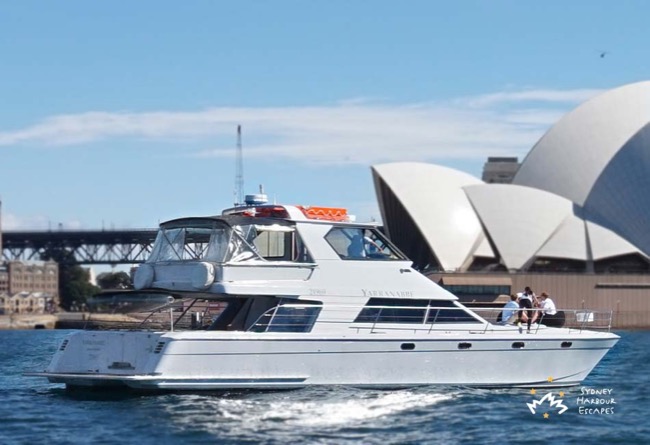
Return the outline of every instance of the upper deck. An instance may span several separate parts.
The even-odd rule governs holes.
[[[431,298],[433,292],[437,298],[452,299],[456,298],[410,268],[411,262],[381,233],[376,224],[361,224],[352,221],[345,209],[316,207],[264,205],[228,209],[221,216],[182,218],[162,223],[148,261],[137,270],[134,281],[136,289],[155,288],[179,291],[210,294],[257,295],[282,295],[295,298],[307,296],[357,296],[364,297],[391,296],[413,298]]]

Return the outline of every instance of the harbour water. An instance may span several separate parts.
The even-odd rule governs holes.
[[[138,395],[118,393],[70,392],[43,379],[22,376],[23,371],[43,370],[66,331],[0,331],[0,386],[3,395],[0,406],[0,444],[7,444],[198,444],[275,444],[298,443],[338,444],[355,443],[371,444],[548,443],[589,444],[593,443],[650,444],[650,331],[619,332],[622,339],[581,386],[560,390],[537,390],[533,395],[530,389],[491,390],[456,387],[429,387],[395,390],[368,390],[332,387],[276,392]],[[544,402],[532,413],[527,404],[542,400],[549,393],[567,409]]]

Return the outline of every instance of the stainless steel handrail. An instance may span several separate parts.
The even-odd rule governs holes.
[[[461,331],[479,334],[494,331],[508,332],[520,330],[516,325],[495,323],[497,318],[503,307],[492,307],[470,308],[459,306],[366,306],[358,304],[315,305],[311,304],[287,303],[270,308],[259,315],[256,320],[245,330],[254,331],[263,327],[265,332],[272,324],[275,328],[304,326],[303,322],[298,323],[298,317],[304,320],[307,315],[286,313],[276,319],[278,308],[294,308],[299,309],[320,308],[322,312],[314,320],[309,320],[309,331],[313,325],[324,324],[347,325],[358,332],[364,331],[375,332],[393,331],[424,332],[429,334],[442,331]],[[613,317],[613,310],[590,310],[582,309],[562,309],[565,315],[565,323],[563,327],[581,332],[586,329],[611,331]],[[169,326],[169,318],[161,313],[154,311],[136,323],[135,329],[164,330]],[[187,329],[192,325],[186,318],[191,317],[191,303],[173,322],[174,328]],[[368,321],[355,321],[365,308],[378,311],[367,315],[375,317]],[[445,313],[462,311],[466,315],[465,320],[457,320],[458,316],[445,317]],[[422,311],[419,315],[404,313],[391,315],[386,312],[396,310]],[[535,325],[533,333],[537,333],[544,324],[544,314]],[[345,314],[337,318],[335,309],[343,309]],[[543,309],[533,308],[528,310],[543,313]],[[164,314],[170,314],[165,309]],[[408,317],[414,317],[411,322]],[[514,307],[514,311],[521,310]]]

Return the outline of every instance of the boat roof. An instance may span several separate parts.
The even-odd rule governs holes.
[[[193,217],[186,217],[178,218],[166,221],[160,224],[160,228],[183,226],[195,226],[207,221],[224,222],[229,225],[241,225],[255,223],[255,224],[266,225],[279,224],[279,218],[271,218],[255,217],[236,215],[211,215],[213,216]],[[287,223],[293,225],[294,222],[290,220],[283,220]]]
[[[190,225],[207,221],[222,221],[230,225],[256,224],[265,225],[277,224],[280,220],[293,225],[297,222],[324,223],[339,225],[366,227],[376,227],[380,224],[376,222],[357,223],[352,215],[348,214],[346,209],[329,207],[299,206],[274,204],[270,205],[239,206],[225,209],[221,215],[216,215],[200,217],[184,217],[162,222],[159,227]]]

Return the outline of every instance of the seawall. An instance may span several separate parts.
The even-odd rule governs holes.
[[[54,329],[58,320],[58,316],[50,314],[37,314],[33,315],[22,314],[20,315],[0,315],[0,330],[21,329],[29,330],[34,329]]]
[[[10,330],[15,329],[19,330],[44,329],[74,329],[93,328],[109,326],[116,328],[132,328],[140,323],[141,319],[137,319],[121,314],[92,314],[75,312],[77,313],[37,314],[24,314],[0,315],[0,330]]]

